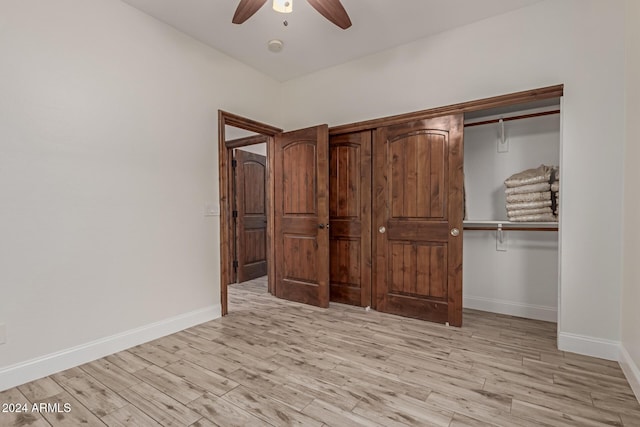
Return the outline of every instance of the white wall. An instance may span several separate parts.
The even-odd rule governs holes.
[[[271,79],[141,13],[125,4],[115,0],[3,0],[0,4],[0,260],[0,324],[6,324],[8,342],[0,347],[0,390],[55,371],[218,315],[220,303],[218,217],[204,217],[204,205],[218,202],[217,161],[217,109],[223,109],[269,123],[277,123],[270,107],[279,94],[279,85]]]
[[[558,280],[558,233],[534,231],[504,231],[502,248],[497,249],[497,231],[465,231],[463,235],[463,287],[464,307],[549,321],[557,322]],[[498,152],[499,124],[490,124],[465,128],[464,141],[465,146],[464,163],[466,212],[469,220],[507,220],[504,180],[515,173],[544,164],[559,165],[560,115],[549,115],[540,117],[504,122],[508,152]]]
[[[243,151],[249,152],[264,156],[266,157],[267,153],[267,147],[266,143],[260,143],[262,144],[258,144],[247,146],[240,148]]]
[[[640,2],[633,0],[626,0],[626,45],[625,92],[626,98],[625,125],[626,135],[624,173],[625,182],[624,193],[624,241],[622,307],[621,323],[622,327],[622,365],[638,398],[640,399],[640,311],[638,305],[640,298],[640,230],[637,225],[637,221],[640,216],[640,199],[638,195],[637,184],[640,180],[640,169],[637,164],[640,159],[640,83],[640,73]]]
[[[616,359],[618,354],[620,335],[620,317],[622,234],[622,176],[624,81],[624,3],[620,0],[547,0],[525,8],[328,69],[284,84],[285,113],[284,128],[291,129],[324,122],[334,125],[440,106],[561,83],[565,86],[561,157],[564,166],[561,177],[563,188],[561,236],[561,278],[559,338],[561,348]]]

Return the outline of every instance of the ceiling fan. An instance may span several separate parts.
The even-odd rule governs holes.
[[[349,28],[352,24],[349,17],[340,0],[307,0],[308,3],[317,11],[334,24],[343,29]],[[235,24],[241,24],[247,20],[257,12],[268,0],[240,0],[232,21]],[[294,0],[282,1],[275,0],[274,3],[274,10],[278,4],[283,4],[290,13],[291,9],[291,2]]]

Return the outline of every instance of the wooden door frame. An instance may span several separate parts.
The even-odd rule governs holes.
[[[218,161],[220,212],[220,278],[221,316],[228,314],[228,285],[233,279],[233,238],[232,227],[233,195],[232,184],[233,180],[232,149],[259,143],[258,138],[248,138],[238,141],[226,141],[225,126],[232,126],[266,136],[267,154],[267,252],[268,276],[269,289],[270,293],[275,293],[275,265],[272,261],[274,252],[274,243],[273,239],[274,223],[273,195],[274,139],[275,135],[281,133],[282,129],[234,114],[218,109]]]
[[[446,106],[428,109],[407,113],[368,120],[330,127],[329,132],[330,136],[367,130],[374,130],[379,127],[383,127],[431,118],[507,106],[515,105],[539,100],[562,97],[564,93],[564,84],[551,86],[518,92],[454,104]]]

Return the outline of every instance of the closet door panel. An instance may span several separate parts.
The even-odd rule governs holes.
[[[462,116],[456,115],[379,128],[376,132],[374,169],[375,215],[374,226],[377,230],[375,241],[375,268],[376,308],[381,311],[461,326],[462,288],[461,276],[462,260]]]
[[[330,138],[329,151],[330,176],[329,180],[330,250],[330,297],[331,301],[361,306],[371,306],[371,131],[334,136]]]
[[[390,245],[389,251],[390,255],[389,266],[391,272],[391,280],[389,288],[393,292],[409,296],[439,298],[444,301],[446,297],[446,276],[442,273],[446,271],[447,255],[445,246],[411,244],[403,242],[395,242]]]
[[[445,185],[446,167],[447,158],[445,149],[446,141],[446,135],[425,131],[410,135],[401,135],[390,142],[391,170],[391,176],[392,218],[441,218],[445,217],[444,208],[444,195],[442,191]]]

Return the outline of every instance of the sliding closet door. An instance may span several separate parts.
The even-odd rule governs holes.
[[[463,203],[463,115],[453,115],[380,128],[376,132],[374,146],[374,263],[376,307],[379,311],[459,326],[462,322],[462,237]]]
[[[339,135],[330,137],[329,148],[330,176],[329,180],[330,250],[330,301],[366,307],[371,305],[371,139],[372,131],[368,131]]]

